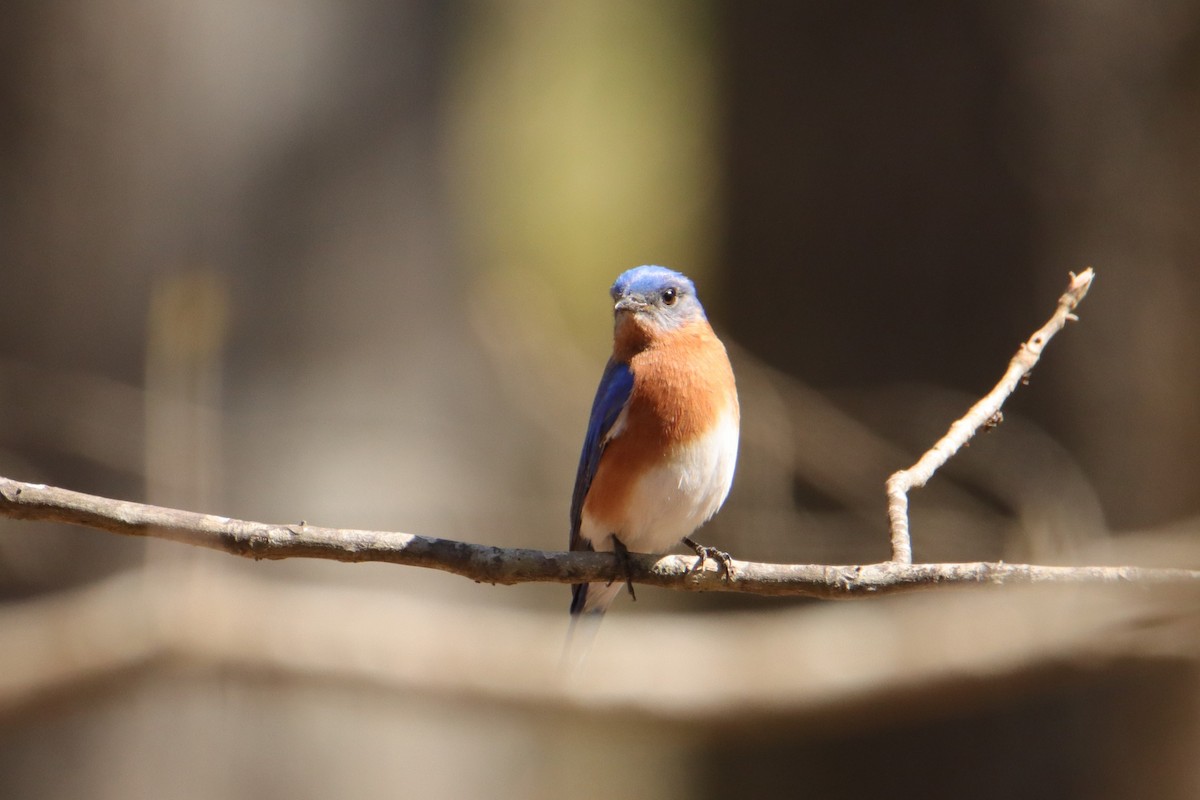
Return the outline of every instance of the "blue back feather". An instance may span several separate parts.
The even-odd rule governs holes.
[[[595,396],[578,468],[571,505],[570,550],[579,548],[579,534],[583,505],[600,460],[607,435],[629,399],[634,381],[633,374],[628,365],[610,359],[604,371]]]

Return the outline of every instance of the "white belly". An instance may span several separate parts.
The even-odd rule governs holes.
[[[581,520],[580,534],[590,541],[596,550],[613,550],[611,534],[616,534],[629,551],[651,553],[666,551],[710,518],[722,505],[731,487],[735,467],[739,435],[737,416],[731,413],[725,415],[721,423],[709,434],[675,450],[663,464],[644,473],[633,487],[623,512],[618,520],[600,524],[585,512]]]

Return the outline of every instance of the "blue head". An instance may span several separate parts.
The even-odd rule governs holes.
[[[619,323],[623,314],[627,314],[641,326],[648,326],[665,330],[673,330],[695,321],[705,319],[705,313],[697,297],[694,283],[681,273],[659,266],[640,266],[622,273],[615,281],[610,291],[615,304],[614,310]]]

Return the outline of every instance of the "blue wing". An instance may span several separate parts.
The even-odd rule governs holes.
[[[626,404],[632,391],[634,381],[633,374],[628,365],[610,359],[604,371],[592,407],[587,432],[581,454],[571,505],[570,549],[592,549],[580,543],[579,536],[583,504],[598,467],[608,433]]]

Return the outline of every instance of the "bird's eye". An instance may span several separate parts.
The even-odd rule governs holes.
[[[677,290],[673,288],[668,288],[663,291],[661,296],[663,304],[667,306],[673,306],[677,300]]]

